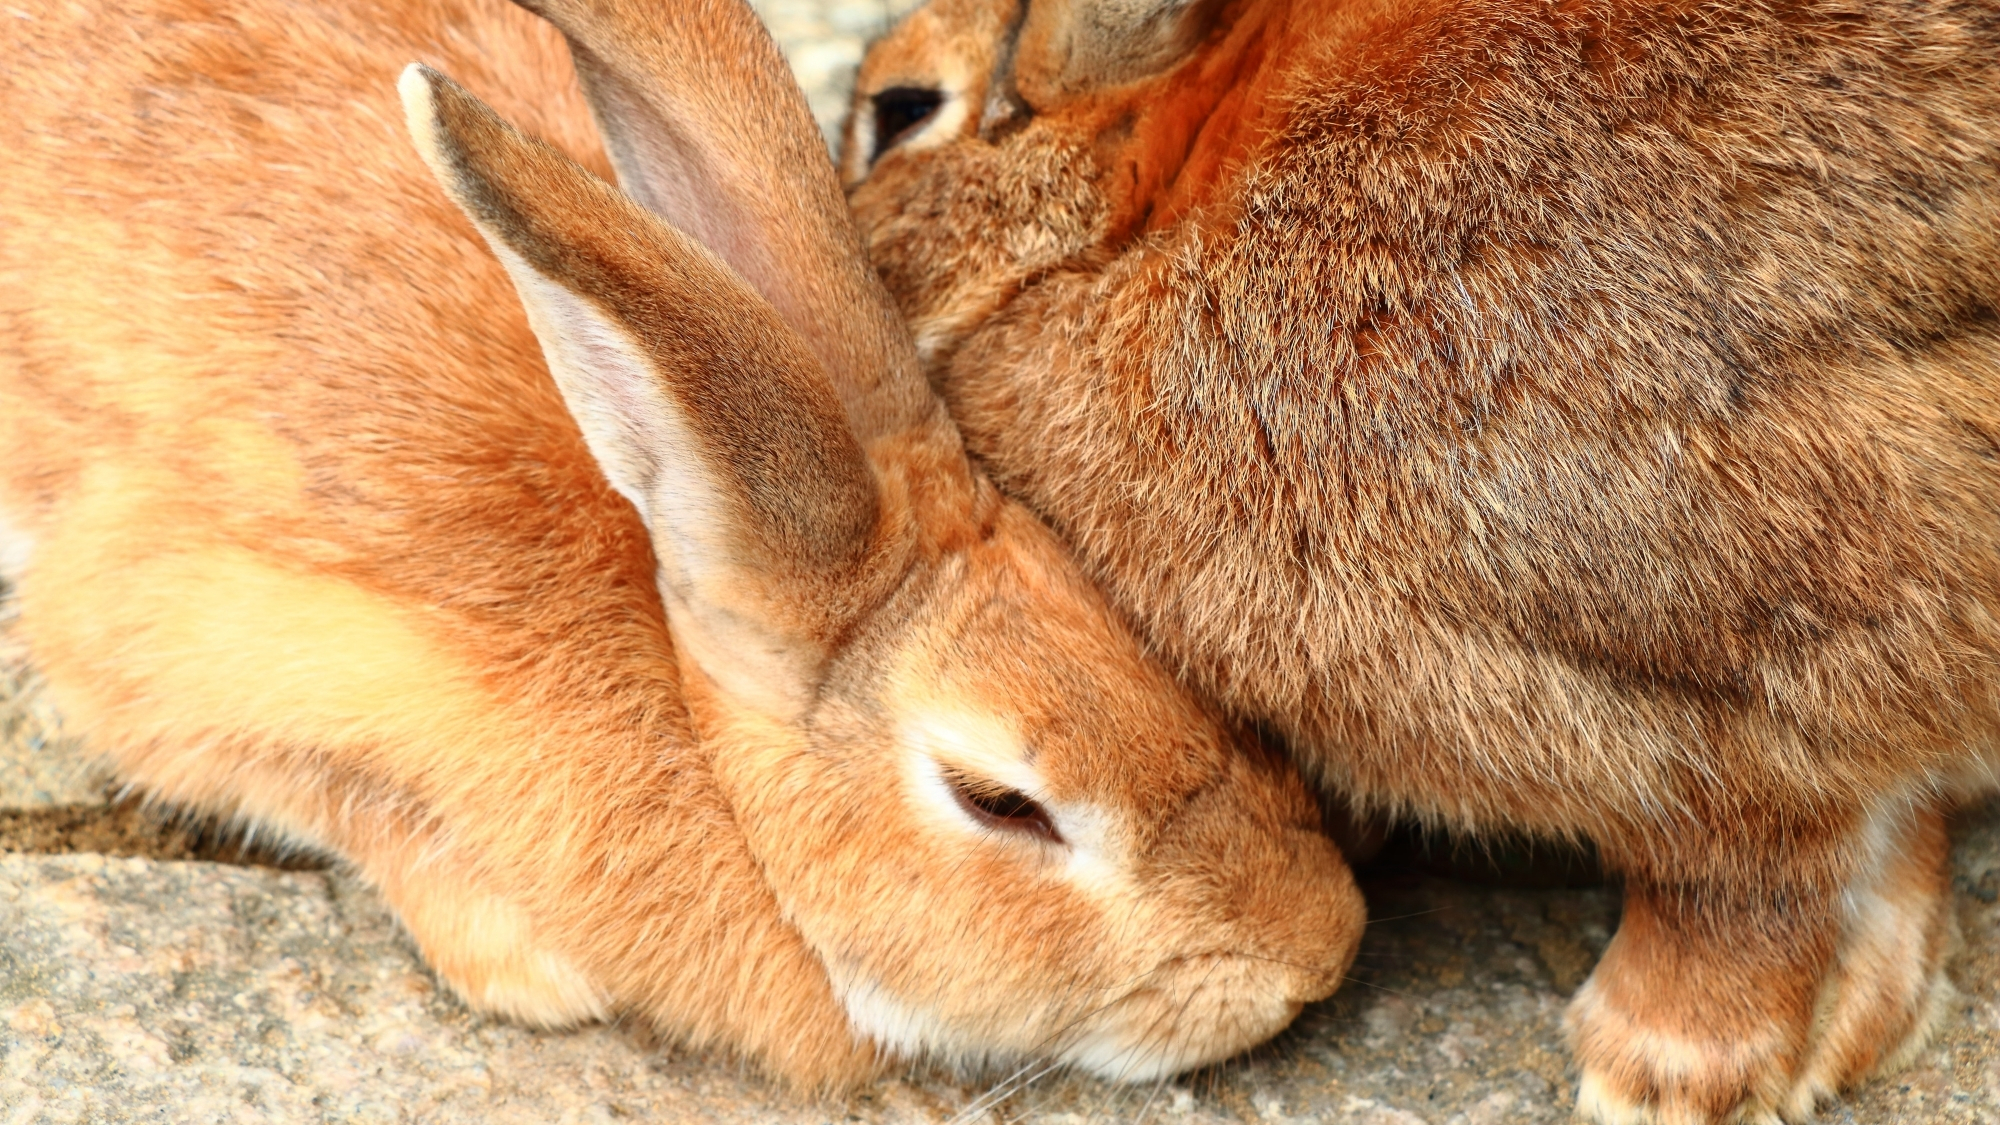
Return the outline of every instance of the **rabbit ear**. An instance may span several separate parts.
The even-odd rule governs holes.
[[[548,146],[520,134],[465,90],[436,72],[413,64],[398,83],[410,129],[432,171],[489,242],[515,283],[565,401],[612,485],[635,504],[647,523],[659,562],[660,585],[679,647],[727,693],[769,714],[790,718],[812,696],[832,638],[847,624],[831,617],[872,576],[878,499],[875,477],[817,360],[785,323],[726,264]]]
[[[754,13],[740,0],[517,0],[564,32],[621,185],[632,198],[703,243],[753,286],[818,355],[864,439],[931,420],[939,409],[920,373],[908,334],[887,293],[864,257],[826,148],[788,66]]]
[[[1218,0],[1035,0],[1028,8],[1020,30],[1013,71],[1015,89],[1030,105],[1041,106],[1059,96],[1136,80],[1160,72],[1182,58],[1203,38],[1222,3]]]

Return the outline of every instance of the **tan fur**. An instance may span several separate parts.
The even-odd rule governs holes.
[[[872,254],[976,458],[1066,537],[1145,636],[1204,693],[1283,736],[1309,771],[1362,807],[1462,826],[1591,838],[1629,881],[1628,925],[1571,1016],[1591,1111],[1604,1120],[1708,1121],[1733,1113],[1802,1115],[1924,1029],[1942,943],[1868,936],[1936,933],[1942,857],[1931,830],[1895,829],[1903,858],[1877,854],[1873,827],[1991,785],[2000,687],[2000,7],[1989,1],[1515,4],[1501,0],[1234,0],[1214,10],[1197,43],[1145,73],[1077,71],[1045,23],[1090,20],[1092,3],[935,0],[870,52],[856,96],[976,72],[986,108],[874,162],[851,148],[843,165]],[[1871,890],[1899,863],[1901,898]]]
[[[1337,982],[1358,937],[1361,905],[1297,775],[1244,745],[1144,653],[1046,530],[970,467],[860,257],[823,157],[821,223],[791,229],[803,256],[846,271],[791,300],[732,266],[748,226],[714,196],[716,253],[643,212],[568,159],[608,174],[557,34],[491,0],[360,1],[313,9],[248,0],[107,0],[33,6],[0,22],[0,169],[0,519],[19,544],[21,627],[69,719],[128,781],[162,801],[230,818],[342,856],[381,887],[438,973],[475,1007],[550,1026],[626,1012],[686,1043],[738,1050],[804,1087],[840,1085],[902,1056],[971,1063],[1045,1055],[1126,1077],[1192,1066],[1260,1040]],[[1062,843],[982,824],[939,790],[944,770],[999,772],[1047,809]],[[761,81],[784,72],[745,8],[677,7]],[[394,87],[412,59],[450,70],[555,148],[525,139],[435,73],[406,74],[413,144]],[[763,126],[811,135],[801,104]],[[597,81],[632,81],[599,50]],[[714,503],[703,519],[673,506],[698,493]]]

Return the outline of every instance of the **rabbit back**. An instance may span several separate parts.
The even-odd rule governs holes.
[[[4,243],[17,307],[9,309],[8,495],[28,536],[69,564],[30,581],[102,586],[101,594],[46,597],[48,606],[100,606],[104,627],[45,628],[44,661],[88,660],[94,671],[62,682],[128,685],[143,698],[155,676],[210,697],[184,711],[292,731],[297,743],[340,742],[339,727],[419,714],[450,696],[441,681],[480,678],[496,667],[564,669],[567,645],[628,649],[612,665],[673,660],[662,631],[633,628],[659,614],[644,530],[620,511],[541,367],[540,348],[484,243],[435,187],[379,93],[407,56],[441,58],[474,75],[507,73],[514,109],[607,171],[556,33],[503,3],[368,10],[366,38],[331,20],[291,20],[279,9],[234,5],[193,35],[204,6],[102,5],[42,15],[75,21],[58,33],[14,20],[13,81],[58,85],[58,92],[5,91],[17,193]],[[175,650],[243,653],[243,667],[137,668],[134,661]],[[268,636],[299,629],[296,690],[275,690]],[[127,644],[101,634],[116,622],[207,636],[201,645]],[[353,75],[352,88],[293,78],[325,71],[328,57]],[[241,645],[222,644],[212,631],[235,621],[245,630]],[[373,684],[319,679],[337,670],[374,676]],[[73,654],[57,652],[58,636],[88,638]],[[300,716],[318,712],[327,728],[299,731]],[[98,44],[65,60],[62,43]],[[570,688],[525,675],[558,698]],[[491,713],[482,697],[465,703],[468,714]],[[575,597],[532,596],[568,584]]]

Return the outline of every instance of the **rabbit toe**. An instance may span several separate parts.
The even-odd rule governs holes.
[[[1578,1118],[1603,1125],[1713,1125],[1724,1120],[1774,1124],[1782,1119],[1777,1107],[1798,1055],[1789,1045],[1795,1038],[1777,1019],[1761,1031],[1735,1034],[1690,1035],[1687,1028],[1660,1026],[1680,1021],[1650,1019],[1651,1012],[1621,1010],[1594,981],[1585,986],[1571,1006],[1567,1021],[1581,1071],[1577,1107]]]

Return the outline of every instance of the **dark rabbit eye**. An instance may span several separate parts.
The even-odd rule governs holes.
[[[870,157],[871,163],[879,158],[892,146],[931,117],[942,103],[944,95],[939,90],[914,87],[892,87],[876,93],[872,99],[875,117],[874,150]]]
[[[944,779],[961,807],[974,819],[991,828],[1025,833],[1056,843],[1063,842],[1046,810],[1025,793],[961,771],[947,768],[942,771]]]

